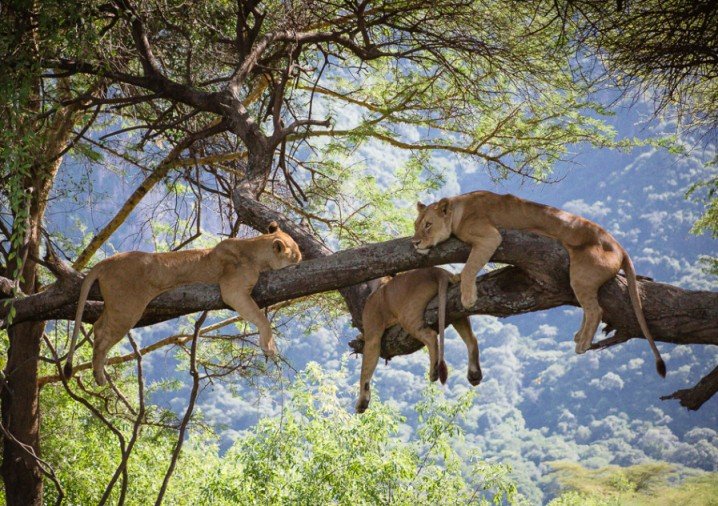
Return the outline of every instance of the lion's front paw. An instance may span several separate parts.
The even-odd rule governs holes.
[[[278,352],[275,342],[272,340],[265,344],[260,343],[260,347],[266,359],[273,359],[277,356]]]
[[[473,307],[477,302],[477,295],[475,289],[468,293],[462,292],[461,297],[461,301],[464,308],[469,309]]]

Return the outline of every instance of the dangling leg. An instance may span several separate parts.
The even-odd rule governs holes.
[[[438,333],[429,327],[424,327],[419,329],[415,328],[411,330],[405,328],[412,336],[421,342],[427,347],[429,354],[430,367],[429,372],[429,378],[432,383],[439,379],[439,370]]]
[[[579,331],[575,334],[573,339],[575,343],[578,343],[581,335],[581,329],[583,329],[586,325],[586,316],[585,311],[582,311],[582,320],[581,325]]]
[[[502,239],[500,232],[496,229],[492,227],[487,227],[481,234],[471,238],[469,242],[473,248],[461,273],[461,301],[463,306],[468,309],[474,306],[477,302],[476,279],[478,273],[489,261],[501,243]]]
[[[478,385],[482,379],[482,373],[480,365],[480,359],[478,342],[471,328],[469,318],[465,317],[451,322],[466,345],[468,358],[468,367],[467,378],[470,384],[474,386]]]
[[[363,413],[367,408],[369,404],[371,396],[370,383],[379,359],[381,347],[381,340],[384,330],[383,328],[378,327],[374,328],[365,328],[364,337],[364,344],[359,385],[359,396],[355,406],[356,413]]]
[[[99,386],[103,386],[106,382],[104,367],[106,363],[109,350],[115,345],[127,334],[140,318],[142,313],[137,316],[133,314],[125,315],[109,314],[105,310],[101,316],[94,325],[93,359],[92,358],[93,370],[93,374],[96,382]]]
[[[259,308],[250,295],[253,287],[256,282],[256,276],[235,267],[227,267],[219,282],[222,299],[245,320],[255,325],[260,333],[259,345],[266,357],[271,358],[276,357],[277,350],[270,323],[263,311]]]
[[[589,349],[602,318],[602,311],[598,299],[598,291],[603,284],[614,277],[620,266],[620,258],[616,252],[604,250],[599,245],[591,247],[586,247],[580,250],[569,250],[570,264],[570,283],[576,297],[584,313],[581,327],[574,338],[576,345],[575,351],[580,354],[584,353]]]

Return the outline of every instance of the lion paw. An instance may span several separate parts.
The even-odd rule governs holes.
[[[429,372],[429,378],[431,382],[435,382],[439,379],[439,375],[438,366],[436,367],[432,367]]]
[[[477,295],[475,291],[465,295],[462,291],[461,298],[462,306],[466,309],[472,308],[477,302]]]
[[[98,386],[103,386],[105,385],[107,381],[105,375],[104,370],[100,369],[99,371],[97,370],[93,370],[93,374],[95,381]]]
[[[266,344],[260,343],[260,347],[266,359],[275,359],[278,353],[276,345],[274,341],[270,341],[270,342]]]
[[[483,377],[482,372],[480,369],[475,371],[469,370],[467,377],[468,382],[473,386],[476,386],[480,384]]]
[[[588,346],[584,346],[580,341],[578,343],[577,341],[575,348],[575,352],[578,354],[584,354],[589,349],[591,344],[589,342]]]
[[[355,411],[360,414],[365,412],[368,407],[369,403],[369,398],[364,397],[360,397],[355,406]]]

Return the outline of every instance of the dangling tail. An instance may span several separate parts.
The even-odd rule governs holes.
[[[653,338],[649,330],[644,314],[637,285],[635,268],[627,252],[623,249],[623,257],[622,268],[626,276],[628,285],[628,289],[631,302],[640,327],[650,346],[654,355],[657,372],[662,377],[666,377],[666,366],[656,346]]]
[[[439,378],[442,384],[446,383],[448,376],[448,368],[444,359],[446,315],[446,308],[447,290],[449,279],[449,274],[446,272],[442,272],[439,278],[438,285],[438,316],[439,338],[439,347],[438,368]]]
[[[81,322],[84,309],[90,289],[100,273],[99,265],[93,268],[86,276],[82,283],[77,307],[74,327],[66,362],[63,371],[64,377],[67,379],[71,378],[73,371],[73,365],[72,363],[78,334],[82,323]]]

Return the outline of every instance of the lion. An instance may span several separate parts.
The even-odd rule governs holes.
[[[276,222],[270,222],[267,234],[248,239],[229,238],[221,241],[213,248],[154,253],[134,251],[117,254],[101,261],[90,270],[82,283],[74,327],[64,372],[66,378],[72,377],[72,361],[83,312],[89,291],[94,282],[98,280],[104,303],[103,312],[94,324],[93,373],[98,385],[105,385],[104,367],[108,351],[139,321],[148,303],[162,293],[178,286],[196,283],[219,284],[223,301],[247,321],[252,323],[258,328],[260,336],[259,344],[266,357],[274,357],[277,351],[269,321],[251,297],[251,292],[261,272],[279,269],[301,261],[302,255],[294,240],[280,229]]]
[[[444,336],[446,305],[446,293],[449,282],[457,282],[457,278],[441,268],[433,267],[408,271],[393,278],[387,277],[381,279],[378,288],[368,297],[362,315],[364,333],[360,337],[364,343],[360,382],[360,394],[356,406],[356,411],[361,414],[367,409],[370,399],[370,381],[376,367],[380,354],[382,337],[386,329],[398,323],[413,337],[427,346],[430,358],[430,369],[429,376],[431,381],[441,380],[442,384],[446,382],[448,375],[448,369],[444,360]],[[451,323],[466,344],[469,360],[467,379],[474,386],[481,382],[482,374],[480,366],[478,342],[472,331],[468,317],[454,319]],[[439,340],[437,340],[437,332],[425,324],[424,315],[427,304],[438,294],[439,298],[438,305],[438,318]]]
[[[490,259],[502,241],[499,228],[525,230],[556,239],[561,242],[569,254],[570,264],[569,270],[571,287],[584,313],[581,327],[574,337],[576,353],[585,353],[590,347],[602,316],[602,311],[598,299],[598,289],[623,269],[627,279],[629,295],[637,320],[653,352],[658,374],[665,378],[666,368],[649,330],[643,312],[633,264],[628,254],[611,234],[598,225],[584,218],[556,208],[526,200],[509,194],[501,195],[486,191],[477,191],[441,200],[428,206],[418,201],[417,206],[418,216],[415,222],[415,232],[412,242],[417,252],[425,254],[433,247],[449,238],[452,234],[473,247],[461,275],[461,300],[464,307],[471,308],[477,301],[475,279],[478,273]]]

